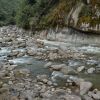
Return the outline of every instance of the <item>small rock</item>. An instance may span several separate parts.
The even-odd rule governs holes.
[[[78,67],[77,70],[79,72],[83,71],[85,68],[85,66],[80,66],[82,67]]]
[[[48,62],[48,63],[44,65],[44,68],[47,68],[51,66],[52,64],[52,62]]]
[[[43,83],[47,84],[48,80],[46,79],[41,80],[43,81]]]
[[[52,82],[50,81],[47,82],[48,85],[52,85]]]
[[[12,96],[14,97],[11,97],[11,100],[19,100],[16,96]]]
[[[50,67],[52,70],[59,71],[62,69],[63,65],[62,64],[60,65],[53,65]],[[65,66],[65,65],[64,64],[64,66]]]
[[[3,84],[2,80],[1,82],[0,80],[0,88],[2,88]]]
[[[9,81],[8,84],[11,85],[14,83],[11,81]]]

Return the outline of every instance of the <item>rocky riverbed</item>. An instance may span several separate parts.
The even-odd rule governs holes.
[[[41,39],[39,34],[32,36],[23,30],[18,28],[15,26],[7,26],[9,27],[4,27],[0,28],[0,100],[100,100],[100,78],[99,80],[100,74],[100,45],[98,44],[85,44],[66,42],[52,41],[44,39]]]

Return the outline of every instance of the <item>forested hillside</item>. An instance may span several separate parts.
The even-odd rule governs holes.
[[[100,1],[98,0],[18,0],[21,2],[17,3],[19,1],[13,0],[1,0],[0,7],[1,7],[0,12],[0,23],[6,25],[4,24],[12,23],[16,23],[20,27],[22,27],[26,29],[32,29],[30,30],[37,29],[46,29],[52,27],[52,28],[57,27],[62,27],[71,26],[78,29],[87,31],[91,30],[96,31],[100,31]],[[17,5],[18,3],[18,7]],[[17,11],[16,9],[17,7]]]
[[[15,23],[15,19],[14,18],[16,14],[15,15],[16,9],[18,6],[17,7],[18,1],[19,0],[0,0],[0,26],[11,24],[14,24]]]
[[[16,18],[17,24],[18,25],[22,27],[32,29],[37,28],[41,29],[53,27],[53,28],[58,26],[59,27],[71,26],[81,30],[90,31],[88,30],[100,31],[100,4],[99,0],[22,0],[19,7]]]

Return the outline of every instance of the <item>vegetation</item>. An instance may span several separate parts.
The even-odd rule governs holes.
[[[15,24],[15,19],[14,18],[16,14],[16,11],[17,5],[19,1],[17,0],[0,0],[0,26],[11,24]]]
[[[71,7],[80,0],[77,0],[77,1],[76,3],[76,0],[70,1],[71,0],[33,0],[34,2],[32,3],[28,1],[30,0],[22,0],[20,3],[16,18],[17,24],[17,25],[27,29],[31,29],[38,28],[38,29],[59,26],[61,27],[66,26],[65,20],[67,15],[71,9]]]
[[[68,15],[71,10],[77,7],[77,4],[79,4],[79,2],[83,2],[84,4],[84,6],[79,16],[78,24],[76,25],[80,26],[82,22],[90,23],[91,25],[95,26],[96,23],[100,23],[100,18],[96,18],[95,12],[96,12],[98,8],[98,11],[100,11],[100,4],[99,0],[91,0],[90,4],[87,3],[87,0],[0,0],[0,26],[5,25],[11,24],[15,24],[15,23],[20,27],[22,27],[26,29],[32,29],[30,30],[39,29],[43,29],[53,27],[53,28],[58,26],[59,27],[63,27],[67,25],[68,24],[66,20]],[[69,21],[72,19],[70,18],[68,21]],[[94,17],[95,19],[95,20],[93,19]],[[97,8],[94,7],[96,6]]]

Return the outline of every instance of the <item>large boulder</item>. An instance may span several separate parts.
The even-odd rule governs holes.
[[[50,68],[55,71],[59,71],[63,73],[64,74],[77,74],[77,73],[72,67],[68,66],[65,65],[67,64],[62,64],[58,65],[53,65],[48,68]]]
[[[95,68],[91,67],[93,68],[90,68],[86,71],[90,74],[92,74],[95,70]]]
[[[62,67],[61,72],[65,74],[69,74],[73,75],[77,74],[77,70],[76,72],[72,67],[68,66],[64,66],[66,67]]]
[[[88,93],[89,96],[95,100],[100,100],[100,90],[99,92],[96,88],[94,91]]]
[[[85,94],[92,88],[93,84],[91,82],[87,82],[83,81],[85,82],[80,82],[80,95],[84,95]]]

